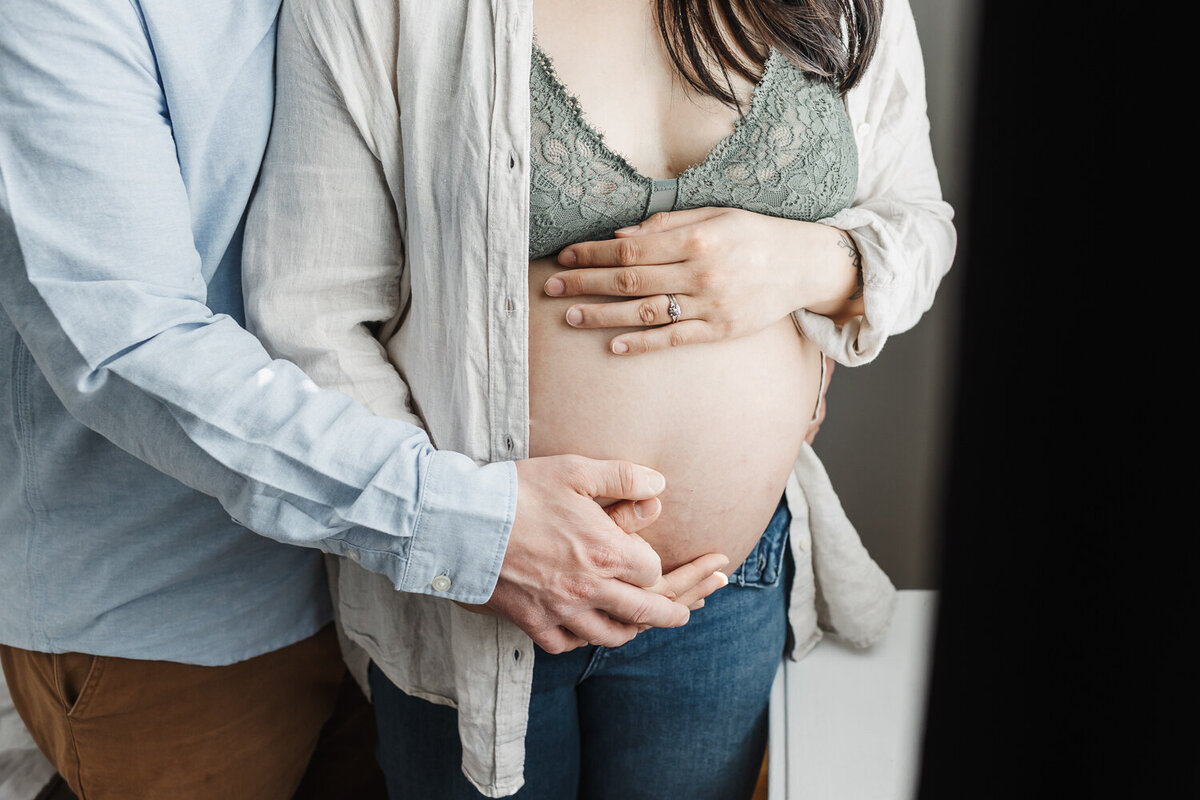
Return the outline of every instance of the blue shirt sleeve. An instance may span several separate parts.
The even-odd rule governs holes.
[[[227,147],[237,127],[270,118],[269,91],[265,107],[231,109],[212,102],[210,118],[173,107],[177,97],[205,107],[205,69],[229,57],[214,46],[205,62],[174,64],[200,80],[187,91],[172,92],[172,81],[186,82],[186,73],[167,74],[167,36],[153,33],[170,19],[150,20],[127,0],[7,0],[0,8],[0,303],[66,408],[81,422],[131,453],[194,488],[216,497],[235,520],[264,536],[350,556],[369,569],[387,575],[400,590],[437,594],[472,604],[486,601],[494,587],[516,509],[516,470],[511,462],[480,466],[462,454],[435,450],[423,430],[402,421],[375,416],[344,394],[320,389],[294,364],[273,358],[229,313],[214,313],[209,303],[210,282],[224,256],[224,241],[235,245],[263,141],[245,169],[246,153]],[[240,70],[236,81],[270,81],[269,54],[264,71]],[[449,591],[437,592],[432,580],[442,574],[452,578]],[[256,35],[273,41],[273,21]],[[241,4],[229,3],[226,15],[234,18]]]

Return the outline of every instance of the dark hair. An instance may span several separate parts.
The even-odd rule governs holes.
[[[655,0],[659,28],[673,64],[692,87],[741,110],[728,79],[730,70],[755,83],[761,75],[770,46],[805,70],[834,82],[842,94],[857,84],[875,51],[883,0]]]

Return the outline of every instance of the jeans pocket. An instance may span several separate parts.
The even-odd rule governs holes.
[[[104,659],[98,656],[84,653],[63,653],[54,655],[54,671],[59,697],[69,718],[81,716],[94,693],[101,673]]]
[[[786,498],[782,498],[764,532],[747,558],[730,576],[730,584],[746,587],[769,587],[777,584],[783,572],[783,559],[791,521],[791,515],[786,503]]]

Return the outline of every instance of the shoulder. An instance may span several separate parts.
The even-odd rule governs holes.
[[[923,108],[925,75],[923,58],[914,17],[909,0],[883,0],[882,13],[875,54],[858,84],[846,94],[847,109],[856,125],[872,115],[871,108],[903,98],[907,104],[917,100]]]

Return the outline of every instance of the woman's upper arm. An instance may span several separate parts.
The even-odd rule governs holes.
[[[398,210],[384,167],[375,150],[380,133],[370,127],[386,121],[359,112],[375,86],[350,84],[330,67],[328,44],[305,11],[285,4],[278,31],[275,110],[269,143],[247,222],[243,264],[247,324],[273,355],[296,362],[318,385],[346,392],[379,414],[415,421],[407,406],[407,388],[375,335],[396,320],[402,308],[403,241]]]
[[[836,360],[849,366],[864,363],[878,355],[888,336],[910,329],[932,304],[938,285],[952,264],[956,243],[952,208],[944,202],[932,151],[926,104],[923,60],[913,16],[907,0],[886,0],[877,53],[859,85],[847,93],[847,105],[859,149],[859,182],[853,205],[823,222],[848,231],[859,249],[863,265],[865,314],[838,326],[825,317],[806,311],[797,312],[796,319],[802,330]]]

